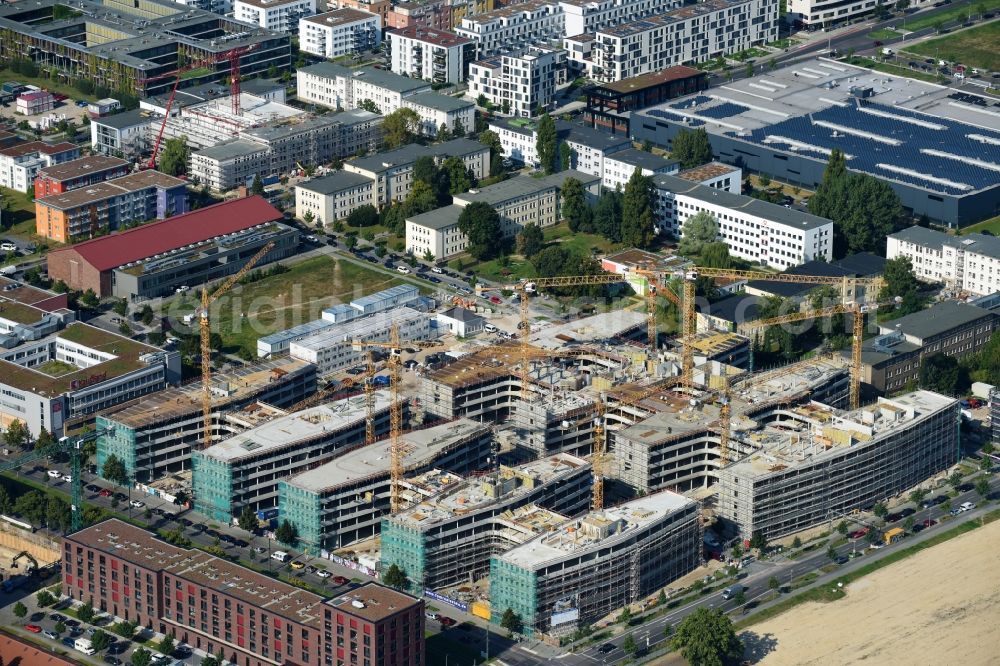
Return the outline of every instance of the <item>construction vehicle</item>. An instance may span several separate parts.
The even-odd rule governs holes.
[[[30,568],[26,571],[29,575],[34,571],[38,571],[40,568],[38,562],[31,554],[26,551],[22,551],[14,556],[10,568],[14,569],[18,568],[18,560],[25,557],[30,563]]]
[[[209,310],[212,303],[227,292],[240,280],[265,256],[275,247],[274,242],[269,242],[260,249],[242,268],[227,279],[210,296],[207,285],[202,287],[200,308],[196,311],[200,321],[200,336],[202,375],[203,444],[207,449],[211,444],[211,355]],[[74,482],[79,476],[74,472]]]

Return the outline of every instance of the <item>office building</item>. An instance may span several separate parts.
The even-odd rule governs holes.
[[[0,186],[26,193],[32,191],[36,176],[42,169],[80,158],[80,148],[76,144],[65,142],[51,144],[39,141],[18,144],[0,149]],[[2,20],[0,20],[0,30],[2,30]]]
[[[346,171],[338,171],[329,175],[305,181],[295,187],[295,217],[303,220],[307,214],[311,214],[312,223],[321,226],[343,220],[357,208],[368,205],[373,205],[373,179]]]
[[[21,93],[16,99],[15,107],[18,114],[25,115],[33,115],[54,110],[55,101],[53,96],[50,92],[42,90]]]
[[[558,49],[540,45],[533,45],[520,52],[495,56],[470,63],[467,95],[475,100],[482,96],[501,109],[503,113],[519,117],[534,117],[538,109],[549,110],[558,83],[565,79],[565,72],[559,75],[558,70],[565,67],[565,53]]]
[[[64,243],[77,241],[102,235],[151,220],[160,220],[188,212],[187,182],[154,170],[146,170],[61,193],[35,199],[36,235]]]
[[[100,155],[92,155],[38,170],[34,183],[34,195],[36,199],[93,185],[126,175],[131,170],[128,160]]]
[[[583,115],[584,123],[595,128],[601,128],[611,133],[631,136],[631,113],[679,97],[708,89],[708,73],[687,66],[673,66],[658,72],[631,77],[620,81],[590,86],[586,91],[586,105]]]
[[[118,519],[108,519],[64,538],[61,573],[63,594],[80,603],[91,603],[97,610],[175,638],[197,650],[210,654],[221,654],[227,662],[244,666],[267,666],[279,663],[321,664],[334,661],[362,663],[365,653],[371,662],[392,666],[420,666],[424,665],[424,602],[371,582],[329,599],[198,550],[178,547],[156,538],[153,534]]]
[[[590,500],[591,471],[588,462],[565,453],[515,467],[501,466],[498,474],[464,481],[397,513],[384,517],[381,529],[381,567],[383,571],[394,564],[406,572],[412,590],[437,589],[457,584],[477,581],[489,573],[490,557],[503,552],[565,521],[566,517],[586,510]]]
[[[301,19],[313,16],[316,12],[316,0],[235,0],[233,4],[233,15],[237,20],[280,33],[294,33],[299,29]]]
[[[278,508],[278,482],[322,464],[352,448],[364,444],[367,416],[364,396],[355,396],[288,414],[279,415],[266,422],[205,449],[191,451],[194,508],[210,518],[228,523],[248,507],[254,511]],[[377,391],[375,395],[373,418],[376,436],[388,434],[390,401],[387,391]]]
[[[466,81],[470,63],[475,60],[476,46],[472,40],[448,31],[431,30],[416,26],[387,31],[386,38],[389,44],[392,71],[397,74],[430,81],[434,83],[449,83],[458,84]]]
[[[1000,291],[1000,239],[980,233],[955,236],[918,226],[914,226],[889,235],[887,239],[887,258],[892,259],[902,256],[909,259],[916,277],[927,282],[942,283],[952,290],[976,296],[985,296]]]
[[[632,148],[632,142],[624,135],[612,135],[583,125],[555,119],[557,141],[561,144],[564,140],[570,148],[570,168],[601,178],[604,174],[604,160],[607,155]],[[540,167],[537,152],[537,122],[522,118],[513,119],[496,119],[490,122],[489,129],[498,134],[504,156],[515,162],[536,168]]]
[[[490,564],[490,601],[493,622],[498,623],[508,607],[522,619],[525,635],[572,633],[578,628],[590,625],[616,609],[639,601],[702,564],[702,538],[698,503],[667,490],[572,520],[492,558]]]
[[[298,531],[300,548],[313,555],[319,555],[323,550],[332,551],[356,542],[377,537],[382,519],[391,512],[390,468],[391,458],[391,441],[383,440],[374,444],[347,451],[324,464],[279,482],[279,520],[288,520]],[[421,500],[449,484],[461,482],[455,474],[465,474],[486,468],[491,454],[493,435],[488,427],[465,418],[423,429],[410,431],[401,437],[402,463],[407,477],[419,476],[437,469],[437,474],[428,474],[429,483],[406,481],[406,503]]]
[[[201,382],[193,382],[184,386],[145,396],[128,404],[102,411],[97,417],[97,431],[112,429],[98,437],[96,457],[98,474],[111,454],[123,462],[128,477],[136,482],[149,483],[175,472],[190,469],[191,450],[204,445],[204,425],[202,408],[203,388]],[[224,373],[214,372],[211,388],[211,440],[215,442],[228,438],[251,427],[243,411],[262,402],[277,408],[289,407],[311,396],[316,391],[316,373],[314,365],[283,357]]]
[[[811,30],[818,26],[824,29],[845,22],[872,11],[879,5],[878,0],[852,0],[846,3],[839,0],[790,0],[788,4],[786,19],[807,27]]]
[[[717,505],[718,514],[736,523],[745,537],[760,532],[770,540],[855,513],[912,488],[957,462],[961,456],[958,431],[960,410],[957,400],[928,391],[918,391],[891,399],[879,398],[877,403],[852,412],[843,412],[814,403],[787,410],[780,423],[765,427],[755,443],[759,450],[719,471],[719,499]]]
[[[260,261],[261,265],[289,256],[298,247],[298,232],[277,221],[282,219],[282,214],[259,196],[225,202],[107,236],[50,251],[47,256],[49,275],[80,291],[91,289],[99,296],[114,296],[120,298],[146,298],[171,294],[180,286],[188,287],[230,275],[235,272],[264,245],[273,240],[277,246]]]
[[[131,161],[138,161],[152,146],[149,136],[151,127],[154,123],[162,122],[162,118],[157,118],[138,110],[134,110],[94,119],[90,121],[91,147],[95,154],[115,156]]]
[[[376,48],[381,44],[381,19],[377,14],[350,8],[342,8],[312,16],[301,20],[298,25],[300,50],[325,58],[334,58]]]
[[[644,176],[651,176],[659,174],[677,174],[679,170],[679,162],[652,153],[631,148],[626,148],[603,157],[602,185],[609,190],[618,189],[623,191],[626,185],[637,169]]]

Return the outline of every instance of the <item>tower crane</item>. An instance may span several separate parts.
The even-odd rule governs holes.
[[[202,381],[203,447],[208,448],[211,444],[211,355],[209,310],[212,303],[227,292],[241,279],[265,256],[275,247],[274,242],[268,242],[238,271],[228,278],[210,295],[207,286],[203,286],[201,293],[201,305],[195,313],[200,323],[200,337]]]

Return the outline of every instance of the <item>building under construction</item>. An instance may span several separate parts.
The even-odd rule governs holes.
[[[192,151],[214,146],[238,137],[242,131],[271,124],[288,121],[305,116],[306,111],[242,91],[239,98],[239,113],[235,113],[232,95],[228,95],[182,106],[177,113],[173,113],[164,121],[160,120],[152,123],[150,130],[154,141],[162,126],[163,139],[183,137]]]
[[[381,530],[381,566],[383,570],[394,564],[404,571],[414,590],[436,589],[477,580],[488,575],[490,558],[553,528],[571,516],[581,513],[589,507],[592,480],[590,464],[569,454],[559,454],[515,467],[501,467],[498,474],[468,480],[401,512],[384,518]]]
[[[493,622],[499,622],[508,607],[522,619],[526,635],[546,634],[561,635],[591,624],[616,609],[637,602],[702,564],[702,536],[697,503],[678,494],[665,491],[611,508],[593,512],[538,534],[534,538],[492,557],[490,564],[490,603]]]
[[[194,382],[183,387],[154,393],[122,406],[101,412],[97,417],[97,429],[109,431],[97,438],[97,469],[100,474],[106,461],[112,454],[123,462],[128,477],[137,482],[150,483],[170,473],[189,469],[192,446],[200,447],[203,442],[202,383]],[[246,418],[239,415],[244,410],[255,411],[258,401],[279,408],[291,406],[316,392],[316,368],[311,364],[288,357],[260,363],[230,372],[215,374],[211,387],[211,437],[213,441],[220,441],[245,430]]]
[[[719,513],[737,524],[745,537],[759,531],[771,540],[861,510],[910,488],[957,462],[961,455],[959,440],[960,408],[957,400],[922,389],[893,399],[879,398],[877,403],[855,411],[842,411],[816,403],[790,407],[775,413],[770,423],[745,437],[755,452],[718,471]]]
[[[368,413],[365,396],[356,396],[291,413],[280,412],[242,433],[224,440],[206,449],[193,451],[192,458],[194,505],[196,510],[213,519],[228,522],[248,507],[254,511],[275,509],[278,505],[278,481],[307,470],[364,443]],[[376,436],[385,436],[389,430],[391,399],[387,391],[375,391],[375,403],[371,415]]]
[[[367,446],[352,449],[324,464],[279,482],[279,520],[289,520],[297,529],[301,548],[316,556],[323,550],[334,550],[377,535],[382,517],[390,513],[391,441],[384,440]],[[412,477],[434,469],[460,474],[465,474],[486,468],[492,452],[493,434],[487,426],[465,419],[411,431],[401,436],[401,460],[406,476]],[[405,501],[416,502],[436,493],[440,482],[423,484],[409,481],[402,490]]]

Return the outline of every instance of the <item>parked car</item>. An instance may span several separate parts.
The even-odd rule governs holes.
[[[295,570],[299,570],[304,568],[305,564],[300,561],[295,560],[290,563],[290,567]]]
[[[325,570],[321,569],[316,571],[316,575],[321,578],[325,579],[330,577],[331,573]]]
[[[129,504],[134,508],[141,508],[145,507],[145,503],[139,500],[130,500]]]
[[[111,491],[107,489],[100,489],[98,493],[100,497],[109,497],[112,495],[112,491]]]
[[[47,474],[50,478],[57,479],[61,478],[63,473],[57,470],[49,470],[48,469]]]
[[[346,577],[340,576],[335,576],[333,580],[337,585],[346,585],[349,581]]]
[[[457,621],[451,618],[442,616],[438,618],[438,620],[442,626],[446,627],[450,627],[455,625]]]
[[[43,635],[52,640],[58,640],[60,635],[55,632],[50,630],[44,630],[42,633]]]
[[[25,627],[26,630],[33,633],[41,633],[43,628],[38,625],[34,624],[26,624]]]
[[[869,529],[868,527],[850,532],[848,536],[852,539],[862,538],[868,533]]]

